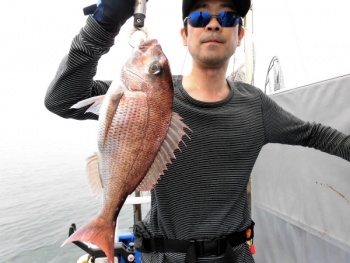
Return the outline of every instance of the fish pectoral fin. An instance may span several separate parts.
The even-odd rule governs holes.
[[[86,106],[91,105],[86,111],[85,113],[89,112],[99,115],[99,111],[103,102],[105,95],[99,95],[101,96],[96,96],[91,98],[80,101],[72,106],[71,107],[71,108],[78,109]]]
[[[167,170],[166,164],[171,163],[171,159],[176,159],[174,152],[177,148],[180,150],[179,145],[181,141],[183,142],[182,138],[185,134],[189,138],[184,129],[185,128],[191,131],[187,125],[182,122],[182,118],[176,113],[172,113],[171,121],[169,126],[168,131],[157,155],[146,175],[142,181],[137,188],[137,190],[142,191],[149,191],[153,189],[161,175],[164,175],[164,170]]]
[[[103,184],[102,179],[100,174],[99,163],[99,156],[96,152],[95,154],[88,158],[87,161],[86,171],[90,188],[90,190],[96,197],[97,198],[102,195],[103,188]]]

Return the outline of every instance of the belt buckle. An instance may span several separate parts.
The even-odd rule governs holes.
[[[196,253],[198,257],[209,256],[219,256],[225,253],[227,245],[227,240],[226,236],[222,236],[217,238],[211,239],[204,239],[194,240],[195,243]]]
[[[228,241],[226,236],[222,236],[218,238],[216,238],[217,244],[217,256],[222,255],[226,252],[227,244]]]

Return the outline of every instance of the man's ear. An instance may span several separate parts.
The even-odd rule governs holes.
[[[187,37],[185,33],[185,29],[183,27],[180,32],[183,40],[183,45],[186,46],[187,46]]]
[[[238,46],[242,45],[241,44],[241,41],[243,38],[245,34],[245,31],[243,26],[241,26],[241,28],[239,30],[238,42]]]

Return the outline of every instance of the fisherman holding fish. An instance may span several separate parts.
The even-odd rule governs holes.
[[[304,122],[284,110],[257,88],[241,82],[225,79],[230,57],[234,54],[244,35],[242,20],[250,8],[250,0],[183,0],[183,15],[184,27],[181,31],[182,39],[193,59],[191,72],[186,76],[172,76],[166,59],[157,40],[149,40],[142,43],[122,69],[119,80],[111,81],[93,81],[99,59],[108,52],[125,21],[133,15],[135,0],[100,0],[96,9],[88,18],[86,24],[73,40],[69,54],[63,59],[46,95],[45,104],[48,109],[61,117],[81,120],[90,119],[99,119],[99,153],[89,158],[88,170],[93,192],[103,191],[103,207],[96,218],[72,235],[65,243],[81,240],[97,244],[113,263],[113,249],[115,221],[127,195],[132,193],[137,187],[142,190],[151,190],[151,208],[145,219],[134,226],[137,248],[143,252],[141,259],[143,263],[170,262],[223,262],[252,263],[254,259],[246,241],[252,239],[254,225],[248,207],[246,189],[252,169],[263,146],[268,143],[278,143],[311,147],[350,161],[350,137],[322,124]],[[185,145],[178,150],[181,140]]]

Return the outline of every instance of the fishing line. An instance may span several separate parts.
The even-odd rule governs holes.
[[[230,77],[230,78],[233,82],[236,76],[235,68],[236,56],[235,58],[236,54],[236,51],[235,54],[233,56],[233,69],[229,77]]]
[[[234,54],[233,68],[235,68],[236,56],[236,54]]]
[[[255,66],[256,56],[255,47],[254,38],[252,42],[253,54],[253,72],[252,81],[252,85],[254,85],[255,75]],[[252,13],[252,31],[251,29],[252,39],[254,35],[254,9],[252,4],[250,8],[250,9]]]
[[[188,52],[188,48],[186,48],[185,55],[185,56],[181,70],[180,75],[182,75],[182,73],[184,66],[187,56]]]
[[[57,256],[55,256],[48,261],[50,263],[61,262],[61,256],[63,252],[68,253],[62,249],[59,249],[56,255]],[[59,260],[56,260],[57,259]]]
[[[305,66],[301,51],[300,47],[296,33],[295,29],[291,15],[289,7],[287,0],[285,0],[285,4],[286,3],[289,16],[293,29],[294,34],[297,44],[301,59],[302,64],[304,71],[304,75],[305,73],[306,80],[308,80],[308,76],[307,75]]]
[[[250,8],[250,9],[252,13],[252,33],[254,36],[254,12],[253,3]]]

